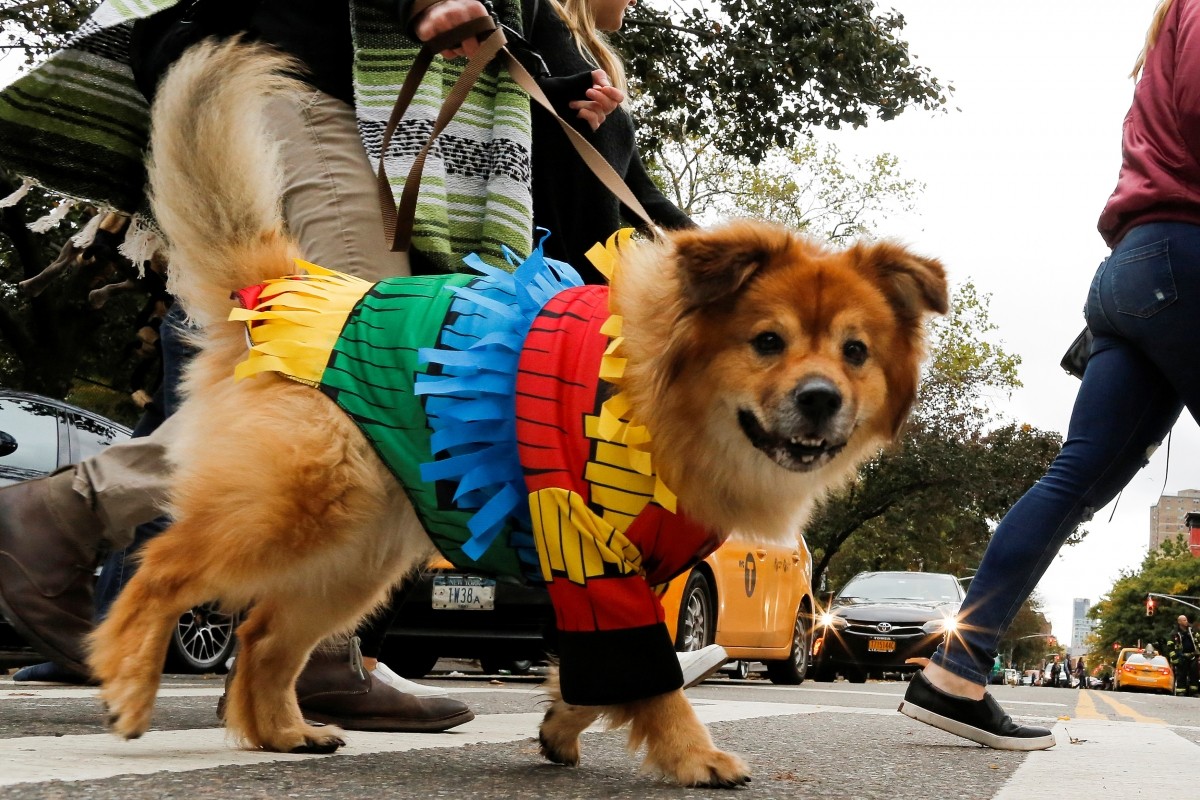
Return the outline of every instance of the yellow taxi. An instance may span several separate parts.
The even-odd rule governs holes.
[[[688,573],[673,579],[662,598],[667,623],[679,651],[695,650],[714,643],[724,647],[732,660],[735,676],[744,677],[751,661],[761,661],[766,665],[768,677],[775,683],[796,684],[803,682],[810,662],[814,602],[811,586],[812,558],[801,536],[793,546],[765,545],[733,537]]]
[[[1145,650],[1138,648],[1124,648],[1119,652],[1114,677],[1114,689],[1118,691],[1140,690],[1159,691],[1169,694],[1174,693],[1174,678],[1173,671],[1165,656],[1158,654],[1151,650]]]
[[[733,537],[688,572],[672,580],[662,596],[666,622],[678,651],[692,651],[715,643],[724,646],[731,659],[728,670],[738,677],[745,677],[752,661],[764,662],[769,678],[776,683],[797,684],[804,680],[810,661],[814,602],[811,586],[812,557],[801,536],[793,546],[763,545]],[[440,657],[477,658],[485,672],[526,673],[552,649],[554,614],[544,588],[458,571],[440,557],[396,598],[394,616],[380,656],[395,671],[411,679],[428,673]]]

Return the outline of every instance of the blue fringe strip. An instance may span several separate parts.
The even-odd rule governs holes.
[[[461,549],[469,557],[479,561],[505,529],[509,531],[507,544],[516,550],[528,578],[540,580],[525,483],[518,453],[515,428],[515,399],[517,368],[521,349],[533,321],[548,301],[562,290],[584,284],[578,273],[566,263],[544,257],[542,246],[548,234],[545,230],[531,256],[518,264],[516,256],[505,247],[504,255],[515,268],[511,273],[488,265],[473,253],[463,261],[481,276],[465,286],[447,288],[456,294],[439,346],[418,351],[419,363],[440,366],[439,375],[418,374],[413,391],[425,399],[435,461],[421,464],[421,479],[431,482],[445,480],[458,484],[453,499],[461,510],[474,512],[468,522],[470,537]]]

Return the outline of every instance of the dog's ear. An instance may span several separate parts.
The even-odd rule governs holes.
[[[948,289],[944,266],[937,260],[916,255],[898,244],[886,243],[858,247],[858,264],[882,289],[901,320],[913,324],[929,313],[945,314],[948,309]]]
[[[694,229],[672,232],[671,237],[675,250],[677,267],[685,301],[689,308],[699,308],[734,294],[743,287],[752,276],[768,264],[773,253],[779,249],[756,228],[733,223],[713,230]]]

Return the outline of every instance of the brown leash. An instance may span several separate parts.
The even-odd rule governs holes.
[[[490,16],[475,19],[425,43],[418,54],[402,86],[383,135],[380,161],[377,177],[385,234],[391,241],[391,251],[407,252],[411,246],[417,200],[426,157],[434,142],[447,126],[463,103],[485,67],[498,55],[502,57],[513,79],[539,104],[555,118],[584,162],[604,185],[658,237],[661,231],[617,172],[573,126],[559,116],[533,77],[506,47],[507,41],[503,31],[497,27]],[[472,37],[480,38],[480,47],[470,59],[442,105],[432,131],[415,159],[405,182],[398,207],[385,171],[384,162],[395,130],[411,103],[435,55]],[[414,5],[414,17],[441,0],[418,0]]]

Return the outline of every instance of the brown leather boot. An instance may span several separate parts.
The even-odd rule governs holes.
[[[432,732],[443,731],[468,722],[474,718],[474,713],[463,702],[443,697],[418,697],[397,691],[365,671],[357,637],[353,637],[347,646],[334,651],[316,650],[296,682],[296,693],[304,717],[311,721],[337,725],[349,730],[400,732]]]
[[[0,610],[16,630],[43,655],[58,664],[85,675],[89,672],[85,664],[84,637],[92,630],[94,574],[104,530],[102,522],[81,496],[71,488],[75,469],[69,468],[49,476],[0,489]]]

